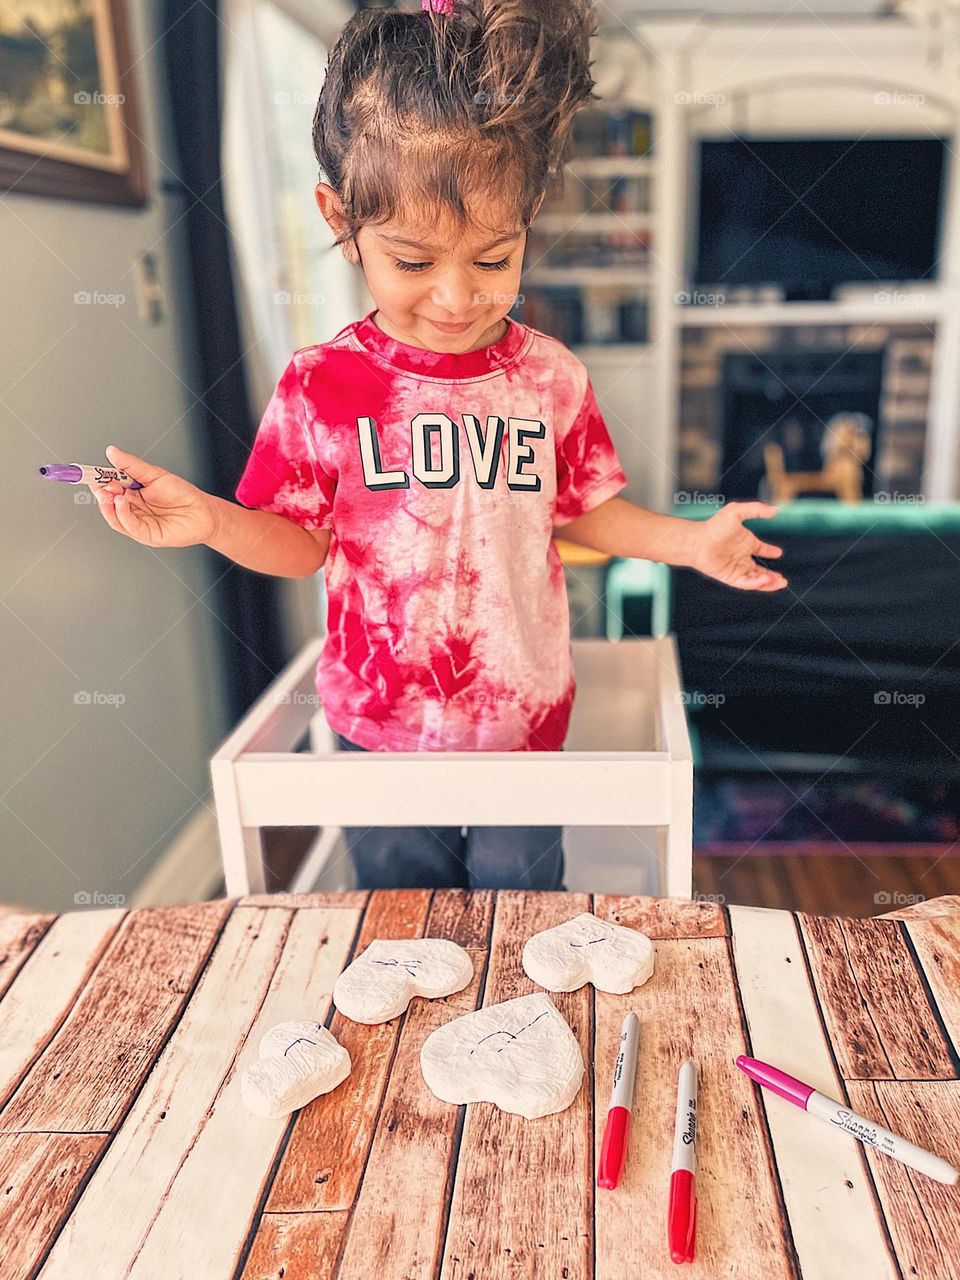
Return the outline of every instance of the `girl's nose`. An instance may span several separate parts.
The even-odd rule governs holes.
[[[442,315],[449,316],[454,323],[464,317],[469,317],[475,307],[475,292],[473,282],[467,277],[457,272],[449,272],[441,279],[435,280],[431,301]]]

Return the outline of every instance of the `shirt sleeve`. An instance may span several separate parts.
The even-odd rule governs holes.
[[[336,478],[323,469],[312,434],[312,413],[303,388],[302,375],[293,356],[285,369],[265,410],[243,473],[235,491],[235,498],[242,505],[282,515],[309,530],[331,528]]]
[[[628,482],[598,406],[592,385],[587,377],[583,401],[573,421],[556,441],[557,492],[553,524],[559,526],[569,523],[597,507],[624,488]]]

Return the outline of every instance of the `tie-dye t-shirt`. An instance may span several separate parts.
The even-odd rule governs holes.
[[[241,504],[283,515],[306,529],[332,530],[325,570],[329,630],[315,676],[329,726],[359,746],[375,750],[559,750],[567,730],[575,689],[564,573],[551,534],[616,494],[627,482],[583,364],[563,343],[508,317],[505,336],[490,346],[462,354],[438,353],[399,342],[379,328],[371,312],[327,342],[298,350],[287,364],[263,417],[235,497]]]

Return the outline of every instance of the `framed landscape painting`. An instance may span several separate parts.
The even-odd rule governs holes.
[[[135,87],[125,21],[124,0],[4,0],[0,8],[0,190],[87,201],[142,206],[146,201],[143,149],[140,143]]]

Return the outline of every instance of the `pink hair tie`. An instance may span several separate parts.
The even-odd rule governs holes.
[[[422,0],[422,10],[431,10],[436,13],[442,13],[448,16],[453,16],[454,10],[454,0]]]

